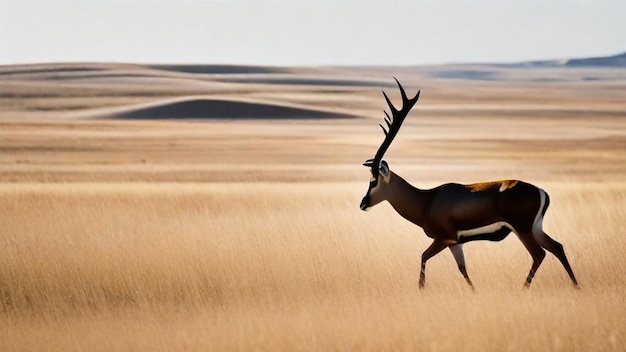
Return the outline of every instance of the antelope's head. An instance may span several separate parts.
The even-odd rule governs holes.
[[[397,110],[383,90],[384,97],[391,111],[391,118],[385,110],[385,121],[387,129],[381,124],[380,126],[385,134],[385,138],[380,146],[373,159],[368,159],[363,165],[370,168],[372,177],[371,177],[368,190],[361,202],[360,209],[365,210],[387,199],[389,183],[391,176],[391,172],[386,161],[382,160],[384,154],[391,144],[398,132],[405,118],[411,109],[419,99],[419,91],[413,99],[408,99],[407,95],[398,80],[394,77],[399,87],[402,99],[402,108]]]
[[[371,207],[387,199],[389,180],[390,182],[390,172],[389,167],[386,161],[382,160],[379,165],[377,175],[373,172],[374,167],[372,165],[375,159],[369,159],[362,165],[372,168],[372,176],[370,179],[369,187],[366,194],[362,200],[360,206],[361,210],[367,210]]]

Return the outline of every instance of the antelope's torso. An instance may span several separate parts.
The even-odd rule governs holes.
[[[443,237],[451,242],[466,242],[474,240],[489,240],[496,241],[504,238],[512,231],[525,231],[530,230],[539,217],[546,197],[545,192],[528,183],[516,180],[497,181],[464,185],[455,183],[448,183],[429,190],[416,190],[417,197],[399,197],[389,200],[396,210],[406,218],[424,229],[425,233],[432,238],[436,236]],[[413,209],[408,212],[405,205],[396,203],[406,202],[407,199],[412,199]],[[394,174],[401,188],[406,187],[408,183]]]

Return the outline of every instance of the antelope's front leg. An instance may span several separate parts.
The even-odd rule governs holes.
[[[424,251],[422,255],[421,266],[419,285],[420,289],[424,287],[425,283],[425,271],[426,261],[446,248],[449,244],[441,240],[435,239],[431,245]]]

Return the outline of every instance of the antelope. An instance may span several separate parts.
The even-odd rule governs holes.
[[[388,163],[382,158],[396,136],[404,120],[419,98],[420,91],[410,100],[399,81],[394,77],[401,93],[402,105],[400,111],[395,107],[383,90],[383,95],[392,113],[392,117],[384,110],[387,129],[380,124],[385,136],[373,159],[368,159],[363,165],[371,169],[371,177],[368,189],[360,204],[361,210],[366,210],[386,200],[405,219],[422,228],[425,234],[434,241],[422,254],[419,287],[424,288],[426,262],[431,258],[446,248],[450,249],[461,273],[473,291],[474,286],[467,273],[462,244],[478,240],[501,241],[512,232],[516,234],[532,257],[533,263],[523,287],[528,288],[537,270],[545,257],[545,249],[555,255],[563,265],[575,287],[580,288],[561,244],[550,237],[542,230],[542,222],[550,202],[547,192],[531,184],[518,180],[506,180],[468,184],[447,183],[431,189],[418,189],[390,170]]]

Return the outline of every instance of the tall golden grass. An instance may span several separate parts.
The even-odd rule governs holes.
[[[138,65],[97,64],[98,75],[92,77],[82,64],[1,67],[0,122],[0,351],[347,351],[623,351],[626,344],[626,179],[626,127],[624,115],[625,70],[451,66],[419,68],[291,68],[261,75],[194,74]],[[464,247],[468,269],[477,291],[471,292],[448,250],[428,261],[425,290],[418,289],[420,256],[430,243],[422,230],[400,218],[387,203],[364,213],[358,207],[370,174],[359,164],[373,155],[383,136],[377,127],[385,104],[378,86],[327,85],[328,77],[384,83],[397,74],[409,92],[421,87],[423,96],[386,157],[392,169],[415,185],[426,188],[445,182],[473,182],[519,177],[547,190],[552,199],[543,228],[563,245],[582,288],[575,290],[558,260],[548,254],[529,290],[522,289],[532,258],[513,234],[501,242],[471,242]],[[90,111],[199,95],[206,97],[265,101],[361,115],[364,119],[263,121],[207,120],[202,122],[94,120]],[[484,81],[436,78],[446,70],[495,70],[500,80]],[[399,92],[388,89],[391,100],[398,101]]]
[[[532,260],[514,235],[499,243],[481,242],[466,245],[468,268],[478,290],[473,294],[457,271],[451,253],[444,252],[427,263],[427,287],[420,291],[417,286],[420,253],[430,242],[419,229],[399,218],[389,206],[380,206],[367,213],[357,210],[363,183],[257,183],[213,184],[126,184],[83,183],[65,184],[5,184],[0,187],[2,254],[0,258],[0,328],[0,350],[468,350],[472,351],[493,350],[620,350],[624,345],[626,268],[623,257],[626,241],[618,232],[624,225],[623,211],[626,207],[626,188],[623,182],[597,183],[546,183],[553,200],[544,225],[548,233],[563,243],[583,289],[575,291],[560,264],[553,256],[547,257],[529,291],[521,288]]]

